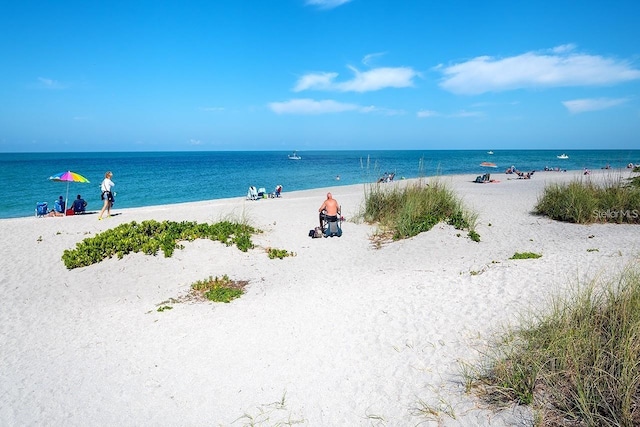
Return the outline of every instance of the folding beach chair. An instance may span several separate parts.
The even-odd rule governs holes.
[[[48,206],[47,202],[38,202],[36,205],[35,212],[35,216],[38,217],[43,217],[47,215],[49,213]]]
[[[258,200],[258,192],[254,186],[250,186],[247,195],[247,200]]]

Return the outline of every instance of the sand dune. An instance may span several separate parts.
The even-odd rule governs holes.
[[[246,201],[242,198],[114,211],[117,215],[99,222],[96,214],[62,218],[24,218],[0,220],[3,304],[0,313],[0,425],[204,425],[269,425],[297,421],[309,426],[410,425],[439,425],[424,412],[438,411],[441,425],[512,425],[527,422],[528,412],[515,409],[497,413],[482,408],[472,396],[466,395],[459,374],[459,361],[477,361],[484,339],[506,322],[515,322],[520,311],[544,306],[550,296],[588,278],[617,271],[639,256],[640,242],[636,228],[628,225],[577,225],[556,222],[530,213],[546,182],[571,180],[580,173],[537,172],[531,180],[508,180],[505,174],[494,175],[500,183],[476,184],[471,176],[443,177],[471,209],[479,211],[479,244],[443,223],[417,237],[375,248],[369,239],[374,226],[348,221],[358,212],[365,193],[362,185],[285,193],[282,198]],[[135,254],[68,271],[61,261],[62,251],[117,224],[148,219],[217,221],[230,215],[245,217],[265,232],[253,238],[258,247],[246,253],[204,239],[188,243],[170,258]],[[246,294],[229,304],[201,303],[172,304],[173,310],[157,312],[159,303],[186,294],[192,282],[221,274],[249,281]],[[344,224],[342,238],[310,239],[307,231],[317,225],[317,209],[329,189],[343,206]],[[264,253],[267,246],[295,252],[297,256],[272,260]],[[508,259],[516,252],[540,252],[543,258],[517,261]]]

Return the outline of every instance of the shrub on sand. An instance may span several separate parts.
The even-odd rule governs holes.
[[[510,259],[518,260],[523,259],[536,259],[541,257],[542,255],[536,253],[530,252],[515,252]]]
[[[596,222],[635,223],[640,223],[640,187],[626,183],[620,178],[611,177],[599,184],[590,179],[575,180],[566,184],[553,184],[546,186],[534,209],[535,213],[545,215],[556,220],[585,224]]]
[[[541,315],[535,314],[526,317],[523,325],[498,338],[485,366],[474,369],[465,368],[464,374],[467,383],[490,402],[504,404],[511,402],[534,405],[546,425],[640,426],[640,270],[630,267],[616,278],[604,283],[592,282],[567,297],[553,299],[549,312]]]
[[[214,279],[211,275],[208,279],[195,282],[191,287],[194,292],[202,297],[211,301],[228,303],[232,300],[241,296],[245,292],[243,290],[247,283],[246,281],[235,281],[230,279],[227,275],[223,275],[220,279],[216,276]]]
[[[183,222],[146,220],[139,223],[134,221],[120,225],[77,243],[76,248],[65,250],[62,256],[62,260],[68,269],[88,266],[114,256],[120,258],[132,252],[140,252],[150,255],[156,255],[161,249],[166,257],[171,257],[176,248],[182,248],[181,241],[191,241],[201,238],[219,241],[228,246],[234,245],[240,250],[244,252],[254,247],[250,236],[261,231],[246,224],[234,223],[226,221],[211,224],[182,221]]]
[[[475,234],[476,214],[465,209],[460,200],[451,189],[441,181],[436,179],[426,185],[422,180],[402,186],[395,186],[389,187],[385,185],[373,184],[365,188],[365,196],[363,217],[365,221],[372,223],[378,223],[383,230],[395,240],[411,237],[430,229],[438,223],[445,221],[458,229],[467,229],[474,233],[474,240],[479,241],[479,235]]]
[[[285,249],[272,248],[268,247],[270,248],[266,248],[267,256],[268,254],[269,259],[276,259],[274,258],[282,259],[285,257],[291,257],[295,256],[295,252],[290,252]]]

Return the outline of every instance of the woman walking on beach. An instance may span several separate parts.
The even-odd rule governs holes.
[[[113,203],[113,194],[111,191],[112,187],[115,185],[111,179],[113,175],[111,171],[105,173],[105,177],[101,184],[101,198],[104,202],[103,206],[100,212],[98,219],[101,220],[105,210],[107,210],[107,217],[111,216],[110,215],[110,209]]]

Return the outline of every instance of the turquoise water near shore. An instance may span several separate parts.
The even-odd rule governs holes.
[[[249,186],[264,187],[270,193],[278,183],[283,186],[284,192],[317,188],[373,182],[385,172],[395,172],[396,179],[458,174],[470,174],[470,179],[486,171],[501,175],[511,164],[522,170],[541,170],[546,167],[573,170],[586,168],[598,169],[609,165],[613,168],[625,168],[628,163],[640,164],[640,150],[575,150],[565,151],[569,158],[562,160],[557,158],[563,151],[539,150],[500,150],[491,155],[485,150],[406,150],[362,151],[312,151],[298,152],[302,160],[289,160],[286,152],[271,151],[249,152],[128,152],[106,153],[0,153],[0,218],[33,216],[36,203],[45,201],[52,205],[59,195],[66,195],[67,183],[49,181],[49,176],[68,170],[79,173],[92,181],[88,184],[74,183],[69,184],[69,200],[80,194],[89,202],[88,210],[99,210],[102,205],[99,186],[107,169],[112,171],[117,195],[114,209],[147,206],[245,196]],[[494,162],[499,167],[485,170],[479,165],[484,161]]]

